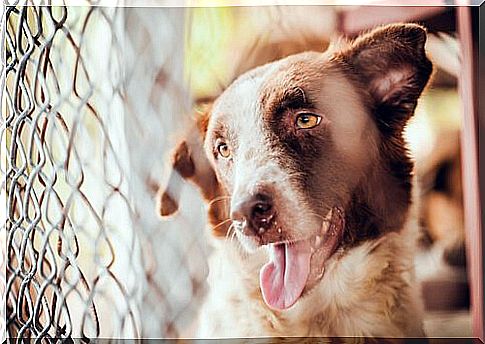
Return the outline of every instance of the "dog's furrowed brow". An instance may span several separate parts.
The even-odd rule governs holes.
[[[311,108],[312,106],[311,100],[307,97],[304,90],[300,87],[292,87],[287,89],[283,92],[278,95],[269,98],[268,106],[267,111],[271,113],[277,114],[289,109]]]

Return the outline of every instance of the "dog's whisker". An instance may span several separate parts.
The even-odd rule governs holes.
[[[239,240],[233,240],[235,239],[237,234],[234,225],[233,229],[234,228],[233,232],[232,232],[230,240],[231,242],[235,242],[236,245],[238,250],[240,251],[243,256],[243,258],[247,258],[249,254],[248,253],[244,248]]]
[[[231,221],[233,220],[229,218],[229,219],[224,220],[219,223],[211,228],[213,230],[215,230],[221,226],[222,226],[229,222],[230,221]]]
[[[232,223],[229,227],[227,232],[226,233],[225,238],[226,240],[229,239],[230,235],[233,235],[230,233],[232,232],[230,231],[235,232],[234,227],[234,223]]]
[[[227,200],[231,198],[230,196],[220,196],[218,197],[217,197],[213,199],[208,202],[208,206],[210,206],[216,202],[221,201]]]
[[[234,241],[234,240],[236,237],[236,229],[234,225],[233,228],[233,229],[230,240],[233,241]]]
[[[230,242],[233,242],[235,235],[236,237],[236,232],[235,225],[233,222],[229,227],[227,233],[226,231],[225,240],[226,240]],[[224,253],[228,253],[227,252],[229,249],[229,245],[224,245],[223,248]],[[239,242],[240,241],[236,240],[236,244],[239,244]]]
[[[228,232],[226,234],[226,239],[231,242],[233,241],[236,235],[236,228],[235,223],[232,223],[230,227],[229,228]]]
[[[233,230],[228,240],[231,242],[234,242],[235,235],[235,231]]]

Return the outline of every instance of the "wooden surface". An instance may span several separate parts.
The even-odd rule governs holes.
[[[472,39],[471,12],[470,7],[457,7],[459,37],[462,45],[462,72],[459,84],[463,109],[463,126],[461,138],[463,183],[463,194],[465,217],[465,224],[467,243],[467,253],[471,298],[472,326],[472,335],[484,341],[483,289],[482,244],[481,217],[480,209],[479,194],[477,135],[477,115],[475,85],[474,81],[476,77],[474,67],[474,59]]]
[[[419,21],[434,15],[441,13],[447,8],[435,6],[434,7],[414,6],[384,6],[380,7],[372,6],[361,6],[363,7],[351,8],[347,8],[339,14],[338,25],[338,30],[347,35],[352,36],[364,30],[367,30],[375,26],[389,23],[410,21],[412,22]]]

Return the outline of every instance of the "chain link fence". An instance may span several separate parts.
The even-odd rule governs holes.
[[[8,337],[35,338],[150,337],[174,337],[190,322],[204,288],[206,249],[200,233],[203,229],[203,208],[194,203],[191,216],[182,213],[173,221],[163,222],[156,216],[154,196],[163,171],[170,135],[181,127],[174,119],[183,117],[190,105],[190,99],[183,87],[183,9],[131,9],[88,6],[84,7],[24,6],[7,6],[1,23],[5,29],[2,41],[2,119],[0,136],[2,151],[2,196],[6,197],[6,218],[2,230],[6,238],[5,256],[6,282],[3,292],[6,304],[6,327]],[[186,196],[193,202],[199,201],[194,194]]]

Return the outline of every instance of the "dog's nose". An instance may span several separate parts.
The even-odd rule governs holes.
[[[250,228],[257,234],[263,234],[270,226],[271,220],[275,215],[272,197],[266,194],[260,193],[253,196],[249,196],[243,199],[234,205],[231,210],[231,219],[239,221],[246,221]]]

